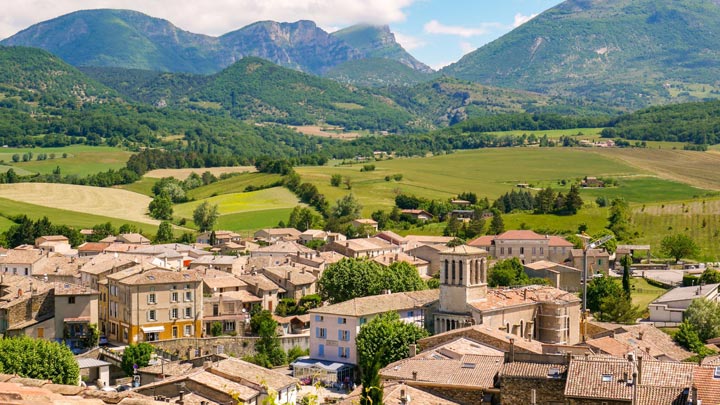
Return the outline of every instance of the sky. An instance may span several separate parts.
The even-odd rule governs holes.
[[[180,28],[191,32],[217,36],[232,31],[259,20],[290,22],[305,19],[314,21],[325,30],[330,32],[358,23],[387,24],[396,35],[398,42],[419,60],[436,69],[457,61],[464,55],[501,36],[545,10],[559,4],[561,0],[0,0],[0,38],[6,38],[33,24],[78,10],[104,8],[130,9],[168,20]]]

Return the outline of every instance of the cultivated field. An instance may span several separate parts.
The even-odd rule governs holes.
[[[128,191],[119,189],[60,184],[30,183],[18,183],[14,184],[0,184],[0,195],[6,199],[47,207],[82,213],[150,224],[158,224],[159,222],[148,217],[146,213],[148,205],[151,200],[149,197]],[[57,223],[68,223],[68,221],[60,221]]]
[[[223,194],[227,194],[244,192],[247,187],[263,187],[278,182],[282,180],[282,176],[278,174],[256,173],[242,173],[220,181],[188,191],[188,197],[195,199],[201,199]]]
[[[720,153],[710,152],[700,152],[666,149],[591,149],[590,153],[612,158],[625,165],[631,165],[642,171],[649,171],[661,177],[682,182],[696,187],[713,190],[720,190]]]
[[[197,168],[169,169],[158,169],[147,172],[144,177],[155,178],[173,177],[180,180],[184,180],[194,172],[200,175],[205,172],[210,171],[214,176],[219,176],[224,173],[238,173],[255,172],[256,168],[253,166],[236,166],[232,167]]]
[[[33,173],[50,174],[59,166],[63,175],[74,174],[82,176],[112,169],[118,169],[123,168],[132,153],[118,148],[79,145],[58,148],[0,148],[0,160],[10,163],[14,154],[22,155],[26,153],[33,153],[32,161],[12,163],[13,167]],[[40,161],[36,160],[38,155],[43,153],[47,154],[49,159]],[[67,153],[67,157],[63,159],[62,155]],[[50,158],[50,154],[54,154],[55,158]]]
[[[292,208],[299,204],[297,197],[285,188],[281,187],[267,189],[253,192],[225,194],[212,197],[206,199],[193,201],[175,206],[175,216],[192,219],[193,210],[204,201],[218,205],[218,209],[221,216],[233,214],[252,212],[258,212],[258,215],[262,215],[261,211]]]
[[[311,125],[306,125],[304,126],[289,126],[298,132],[307,135],[331,138],[335,139],[350,140],[358,138],[363,135],[357,132],[344,132],[344,129],[340,127],[323,127]]]

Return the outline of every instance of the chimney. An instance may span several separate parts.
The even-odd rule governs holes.
[[[412,378],[415,382],[417,380],[417,376],[418,372],[417,371],[413,371],[412,374]]]
[[[509,361],[510,363],[514,362],[515,350],[515,340],[514,338],[510,338],[509,341],[510,341],[509,356]]]
[[[527,288],[524,288],[523,291],[523,300],[526,301],[527,299]]]
[[[417,354],[417,345],[415,344],[410,344],[409,347],[409,357],[415,357]]]
[[[696,386],[694,384],[691,388],[691,404],[693,405],[697,405],[698,403],[698,390]]]
[[[643,356],[638,356],[637,362],[638,360],[637,367],[638,371],[637,372],[637,377],[636,384],[638,385],[642,384],[642,372],[643,360]]]
[[[645,331],[640,331],[638,335],[638,340],[643,340],[644,332]]]

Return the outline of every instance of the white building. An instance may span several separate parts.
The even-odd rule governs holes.
[[[720,284],[707,284],[707,285],[683,287],[679,287],[672,289],[649,304],[649,321],[654,322],[656,326],[676,326],[683,321],[683,314],[685,311],[694,300],[704,298],[713,301],[720,301],[718,294],[718,290]]]

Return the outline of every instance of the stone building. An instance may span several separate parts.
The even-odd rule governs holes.
[[[580,300],[574,295],[556,288],[547,286],[529,286],[517,288],[495,289],[487,289],[487,252],[481,249],[465,245],[446,249],[439,254],[442,265],[440,276],[440,298],[439,309],[434,316],[434,329],[436,334],[473,325],[481,325],[489,329],[500,330],[523,339],[533,339],[546,343],[571,345],[579,342]]]
[[[552,235],[541,235],[529,230],[511,230],[498,235],[492,235],[482,236],[468,243],[471,246],[481,248],[487,251],[491,257],[499,259],[517,258],[524,264],[542,260],[547,260],[558,263],[564,263],[570,256],[573,244],[561,237]]]

